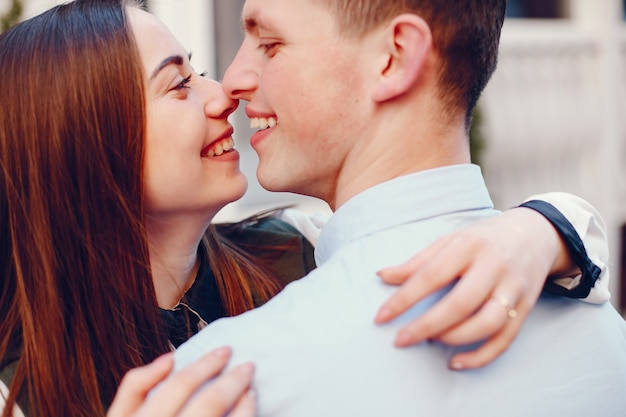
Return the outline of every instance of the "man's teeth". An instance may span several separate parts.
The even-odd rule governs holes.
[[[262,130],[267,128],[271,128],[277,125],[278,122],[277,122],[276,118],[272,117],[266,118],[262,118],[252,117],[254,118],[250,118],[250,127],[253,129],[257,129],[257,128]]]
[[[207,152],[206,156],[209,157],[219,156],[226,152],[231,151],[234,147],[234,143],[233,139],[229,137],[219,142],[215,145]]]

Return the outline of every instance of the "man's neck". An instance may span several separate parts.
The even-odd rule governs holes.
[[[412,125],[399,123],[395,125],[405,127],[389,129],[383,134],[379,133],[372,140],[364,141],[365,146],[356,146],[345,161],[336,184],[336,191],[333,195],[334,199],[328,203],[334,211],[351,198],[369,188],[389,180],[412,173],[445,166],[470,163],[469,142],[464,124],[460,121],[450,128],[444,129],[427,122],[420,123],[415,121]]]

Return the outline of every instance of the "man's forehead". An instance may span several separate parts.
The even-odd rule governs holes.
[[[270,18],[272,7],[280,6],[280,1],[272,1],[266,2],[267,4],[263,5],[262,2],[251,0],[246,0],[242,10],[241,21],[242,29],[246,32],[254,32],[260,29],[269,29],[273,27]]]
[[[311,0],[246,0],[242,10],[241,21],[242,31],[255,33],[259,30],[280,31],[282,25],[289,23],[286,20],[292,21],[297,18],[293,14],[302,9],[298,6],[309,2]],[[289,6],[290,11],[289,15],[284,14],[284,9]]]

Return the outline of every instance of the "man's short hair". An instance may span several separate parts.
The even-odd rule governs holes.
[[[457,110],[466,109],[466,122],[468,126],[471,119],[471,114],[480,96],[496,67],[500,35],[505,16],[506,0],[310,0],[330,9],[337,18],[339,33],[349,36],[361,36],[382,25],[401,13],[413,13],[423,18],[430,27],[432,33],[434,49],[441,59],[440,83],[442,97],[445,105]]]

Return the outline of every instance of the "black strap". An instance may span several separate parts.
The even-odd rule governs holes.
[[[598,278],[601,272],[600,268],[592,262],[588,256],[583,243],[580,237],[573,226],[565,216],[555,207],[551,204],[540,200],[531,200],[520,205],[520,207],[524,207],[532,209],[544,216],[553,226],[564,241],[570,255],[575,263],[580,269],[582,273],[579,285],[572,289],[565,288],[555,283],[551,280],[547,280],[544,288],[550,292],[572,298],[583,298],[587,297]]]

